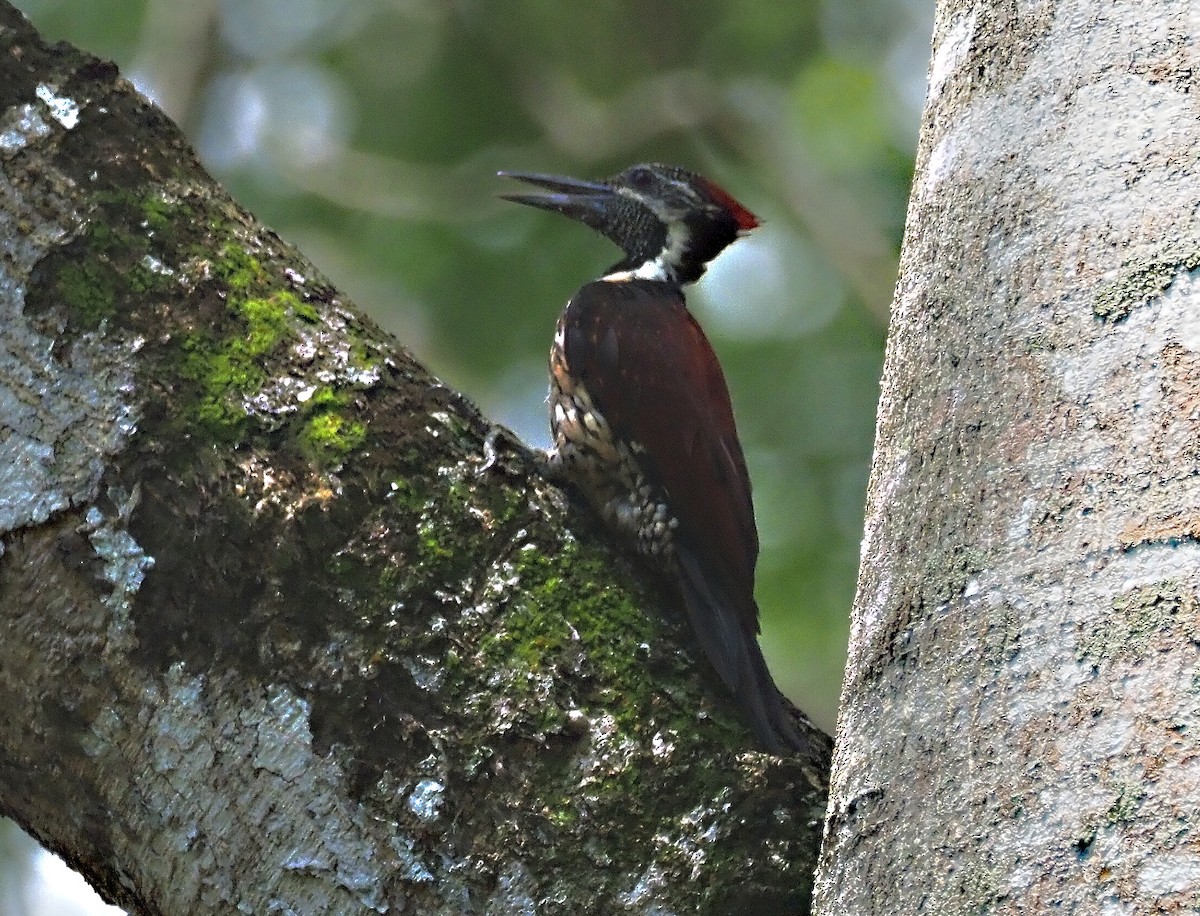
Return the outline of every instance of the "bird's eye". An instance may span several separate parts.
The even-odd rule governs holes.
[[[652,186],[654,178],[653,174],[649,168],[639,165],[630,169],[628,176],[628,180],[633,187],[639,190],[647,190]]]

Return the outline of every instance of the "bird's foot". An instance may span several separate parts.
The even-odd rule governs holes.
[[[515,453],[535,466],[541,474],[549,463],[544,452],[527,446],[516,434],[501,424],[493,424],[486,435],[483,444],[483,453],[484,461],[476,473],[481,476],[487,473],[499,463],[502,449]]]

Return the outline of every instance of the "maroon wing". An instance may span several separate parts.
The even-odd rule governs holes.
[[[642,463],[648,477],[663,488],[679,521],[676,541],[694,556],[714,587],[737,613],[740,624],[750,634],[758,632],[757,608],[752,595],[758,546],[749,479],[722,370],[703,331],[688,310],[677,286],[637,279],[625,281],[598,281],[581,288],[563,315],[566,359],[572,375],[582,381],[618,439],[643,445]]]
[[[618,440],[640,444],[645,450],[637,457],[647,478],[662,487],[679,523],[674,542],[680,586],[693,632],[707,657],[743,709],[763,746],[779,754],[805,746],[772,679],[757,641],[758,611],[753,592],[758,546],[749,479],[723,374],[708,340],[685,306],[681,290],[666,283],[632,279],[624,281],[598,281],[583,287],[567,307],[562,319],[565,355],[571,376],[582,382]]]

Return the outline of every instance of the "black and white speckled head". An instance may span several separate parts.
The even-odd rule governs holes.
[[[712,181],[681,167],[639,163],[604,181],[591,182],[556,176],[507,172],[499,173],[547,189],[543,193],[504,195],[506,199],[558,212],[581,221],[613,240],[626,256],[608,272],[608,279],[642,278],[682,284],[692,282],[702,275],[708,262],[739,236],[760,224],[753,214]]]

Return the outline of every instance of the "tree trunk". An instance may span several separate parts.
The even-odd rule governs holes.
[[[823,914],[996,913],[1136,913],[1200,911],[1200,617],[1196,596],[1200,581],[1200,236],[1200,123],[1196,102],[1196,15],[1187,1],[1027,3],[939,3],[930,86],[889,343],[826,837],[817,884],[816,911]]]
[[[12,6],[0,1],[0,809],[85,873],[108,899],[139,913],[586,912],[800,912],[806,909],[816,852],[829,743],[812,727],[812,753],[787,760],[760,753],[725,697],[700,674],[669,592],[613,554],[594,527],[514,454],[485,470],[481,442],[489,424],[347,303],[300,255],[235,206],[202,170],[172,124],[105,64],[65,46],[46,47]]]

